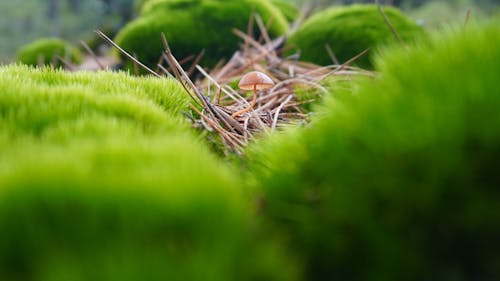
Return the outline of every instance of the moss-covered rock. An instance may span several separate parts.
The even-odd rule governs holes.
[[[500,278],[499,228],[498,200],[500,145],[500,96],[498,88],[498,74],[500,70],[500,25],[498,21],[486,26],[476,27],[470,26],[453,34],[439,34],[432,40],[410,48],[390,48],[377,63],[380,76],[374,81],[364,81],[355,93],[328,102],[329,113],[307,129],[293,131],[254,146],[249,156],[252,170],[260,184],[260,195],[264,203],[262,211],[272,225],[280,227],[289,237],[292,248],[306,257],[308,265],[308,280],[495,280]]]
[[[172,80],[131,78],[127,75],[103,72],[70,74],[52,69],[34,69],[22,66],[0,67],[0,275],[2,280],[237,280],[296,280],[296,271],[290,271],[294,266],[284,254],[279,244],[257,233],[238,179],[230,168],[216,159],[178,116],[181,109],[187,107],[188,101],[180,86]]]
[[[24,64],[36,66],[37,65],[47,65],[52,64],[57,67],[62,65],[62,62],[55,57],[59,56],[68,60],[69,61],[77,64],[81,62],[82,56],[79,50],[63,40],[55,38],[49,38],[47,39],[40,39],[20,48],[17,53],[17,61]]]
[[[355,64],[362,67],[368,68],[372,67],[371,57],[378,47],[398,41],[384,20],[376,5],[353,5],[344,7],[334,7],[317,13],[307,20],[289,39],[287,43],[288,47],[301,49],[301,59],[323,65],[334,64],[326,50],[325,45],[329,45],[339,61],[343,63],[369,48],[369,53],[358,59]],[[417,25],[395,8],[389,7],[383,7],[384,11],[396,31],[404,42],[408,42],[421,35],[423,31]]]
[[[200,53],[204,48],[206,52],[201,64],[211,66],[221,59],[230,57],[238,48],[238,43],[242,40],[231,32],[234,27],[245,31],[252,11],[258,12],[266,22],[271,16],[273,20],[269,32],[274,36],[285,33],[288,26],[286,20],[279,10],[270,3],[264,0],[224,1],[215,0],[150,0],[144,4],[140,17],[123,28],[116,37],[115,41],[128,52],[137,54],[139,60],[155,68],[161,53],[164,49],[161,39],[161,33],[165,32],[175,56],[180,59]]]

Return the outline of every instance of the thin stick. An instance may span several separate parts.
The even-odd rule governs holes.
[[[134,51],[133,55],[135,59],[133,62],[134,70],[136,76],[139,76],[139,70],[137,62],[139,61],[137,57],[137,55]]]
[[[263,22],[261,18],[257,13],[255,16],[256,21],[261,33],[261,35],[264,39],[267,45],[268,44],[272,41],[271,40],[267,31],[266,27]]]
[[[54,55],[54,59],[57,61],[58,60],[62,62],[70,71],[74,71],[76,70],[75,66],[68,61],[62,57],[58,55],[56,55],[55,57]],[[52,65],[55,65],[55,61],[54,64]]]
[[[201,106],[208,107],[204,100],[202,95],[198,92],[196,88],[189,78],[185,73],[175,58],[172,54],[168,42],[164,33],[162,33],[162,38],[165,49],[166,60],[170,65],[176,77],[179,81],[181,85],[189,96],[191,97],[194,102]],[[186,86],[184,83],[185,80],[194,92],[197,97],[202,101],[202,105],[197,99],[196,100],[190,90]]]
[[[218,107],[214,107],[214,109],[221,117],[219,117],[223,122],[230,130],[234,132],[239,131],[237,132],[241,133],[243,132],[243,128],[241,126],[237,121],[232,118],[225,112]]]
[[[181,66],[195,58],[195,56],[194,55],[190,55],[178,61],[179,65],[181,65]]]
[[[375,0],[375,2],[377,5],[378,9],[384,20],[387,25],[396,38],[400,43],[404,43],[403,41],[397,32],[387,16],[383,10],[379,0]]]
[[[214,84],[215,85],[220,89],[227,95],[232,99],[237,102],[239,102],[239,100],[230,93],[223,88],[216,80],[206,73],[206,71],[198,65],[196,67],[200,73],[206,77],[207,79],[211,80]]]
[[[329,44],[325,44],[325,47],[329,56],[334,64],[336,65],[340,65],[340,64],[334,53],[331,48]]]
[[[108,37],[102,32],[99,30],[94,31],[94,32],[110,44],[117,49],[123,54],[131,60],[138,64],[139,65],[147,71],[153,75],[159,78],[161,78],[161,76],[157,73],[146,66],[132,56],[120,47],[112,40]]]
[[[184,81],[189,85],[196,95],[202,102],[204,106],[208,107],[203,98],[203,95],[198,91],[196,87],[193,83],[189,78],[182,68],[180,64],[175,58],[172,53],[165,35],[164,33],[161,34],[163,43],[164,44],[166,57],[170,64],[173,69],[174,73],[178,79],[184,87],[185,90],[189,93],[191,93],[186,87],[183,82]]]
[[[217,102],[215,103],[220,104],[221,95],[222,91],[222,87],[221,89],[220,85],[218,86],[219,90],[217,96]]]
[[[312,9],[312,7],[309,1],[305,1],[301,8],[300,7],[299,13],[294,22],[292,22],[289,32],[289,34],[294,32],[300,27],[311,11]]]
[[[268,108],[269,107],[271,107],[276,102],[277,98],[275,97],[269,101],[255,110],[254,112],[257,114],[261,111],[262,111]]]
[[[196,68],[196,67],[199,63],[203,57],[205,53],[205,49],[202,49],[202,50],[195,59],[191,66],[188,70],[187,74],[189,75],[187,76],[191,76]]]
[[[175,78],[167,69],[160,64],[158,64],[158,68],[169,77],[171,78]]]
[[[38,54],[37,57],[37,67],[42,67],[45,63],[45,56],[42,54]]]
[[[261,30],[261,34],[259,39],[256,41],[261,42],[262,40],[266,40],[265,37],[265,32],[267,35],[267,31],[271,26],[274,20],[274,16],[271,16],[266,23],[266,25],[263,25],[263,23],[261,19],[262,26],[259,25],[259,29]],[[269,39],[269,36],[268,37]]]
[[[160,55],[160,58],[158,59],[156,73],[161,74],[159,73],[161,69],[160,67],[163,63],[164,60],[163,51],[162,52]]]
[[[80,40],[80,43],[84,48],[90,55],[94,60],[98,66],[99,66],[100,70],[104,70],[105,68],[98,59],[97,56],[91,48],[82,40]]]
[[[59,51],[58,53],[57,51],[51,59],[50,64],[55,67],[58,60],[59,60],[64,63],[64,62],[63,58],[59,55]]]
[[[267,55],[272,52],[264,47],[258,42],[252,38],[248,38],[248,36],[244,33],[237,29],[235,29],[233,28],[232,30],[234,34],[244,39],[248,39],[250,44],[252,45]]]
[[[471,14],[471,10],[470,8],[468,9],[467,10],[464,23],[464,27],[466,27],[470,19]]]
[[[348,60],[338,67],[335,71],[339,71],[341,70],[348,65],[355,61],[359,58],[366,54],[370,49],[368,48],[366,49],[357,55]]]
[[[247,27],[247,34],[249,37],[253,37],[253,33],[254,17],[255,12],[253,10],[252,13],[251,13]],[[246,50],[248,49],[248,42],[249,41],[245,40],[243,49]]]
[[[226,140],[230,142],[233,146],[233,150],[239,154],[241,153],[240,151],[236,149],[244,145],[241,143],[236,143],[240,141],[236,139],[231,135],[227,133],[218,125],[214,121],[203,114],[192,105],[190,105],[191,109],[194,111],[199,115],[215,130]],[[227,136],[231,136],[231,138],[229,137]]]

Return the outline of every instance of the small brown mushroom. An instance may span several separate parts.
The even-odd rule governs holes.
[[[247,112],[252,109],[256,102],[257,98],[257,90],[267,89],[273,87],[274,83],[270,77],[263,73],[258,71],[253,71],[244,75],[240,80],[238,87],[243,90],[253,90],[253,98],[249,106],[249,107],[234,113],[232,116],[233,118],[237,116]]]

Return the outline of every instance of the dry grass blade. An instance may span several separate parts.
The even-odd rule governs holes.
[[[50,63],[54,66],[56,65],[56,61],[58,60],[62,62],[66,68],[67,70],[72,71],[72,72],[77,70],[77,68],[70,62],[64,58],[58,55],[56,55],[53,57],[53,61]]]
[[[278,121],[279,115],[281,111],[285,104],[287,104],[293,97],[294,96],[290,95],[286,98],[286,100],[281,103],[277,109],[275,114],[274,117],[273,122],[271,128],[272,131],[274,131],[276,127]]]
[[[104,70],[105,68],[101,63],[97,57],[97,56],[93,50],[83,41],[81,39],[80,43],[93,59],[96,63],[98,66],[100,70]]]
[[[194,86],[189,78],[183,70],[179,63],[172,54],[172,53],[165,35],[162,32],[162,39],[165,49],[165,56],[167,61],[170,65],[174,72],[175,76],[179,81],[186,92],[197,104],[201,106],[198,100],[193,96],[192,92],[188,89],[185,84],[186,78],[190,83],[188,84],[195,93],[197,97],[203,101],[203,99],[199,93]]]
[[[117,49],[129,59],[135,63],[140,66],[151,74],[159,78],[161,77],[159,74],[149,68],[124,50],[120,47],[112,40],[99,30],[96,30],[95,33],[102,38],[107,42]]]
[[[195,59],[190,68],[189,68],[187,73],[189,77],[191,77],[193,73],[196,68],[196,67],[199,63],[203,57],[205,53],[205,49],[203,49],[198,55]]]
[[[159,64],[158,67],[161,71],[169,77],[175,79],[175,78],[166,68]]]
[[[337,65],[339,65],[340,64],[337,58],[334,53],[329,44],[325,44],[325,47],[329,56],[334,64]]]
[[[382,8],[382,6],[379,1],[380,0],[375,0],[375,2],[378,8],[379,12],[382,16],[386,24],[389,28],[393,34],[400,43],[404,43],[404,42],[394,27],[385,13]]]
[[[472,12],[470,8],[468,9],[467,9],[464,22],[464,27],[466,27],[470,19],[471,15]]]

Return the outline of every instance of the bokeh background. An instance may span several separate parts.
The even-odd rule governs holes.
[[[136,15],[139,0],[33,0],[9,1],[1,0],[0,5],[0,65],[13,61],[17,49],[23,45],[43,37],[60,37],[77,44],[80,40],[90,41],[94,40],[93,30],[100,29],[111,35]],[[487,17],[499,12],[500,0],[384,0],[379,2],[398,6],[403,10],[413,19],[430,28],[435,28],[447,23],[455,21],[463,21],[467,10],[471,10],[474,17]],[[373,2],[373,0],[315,0],[308,2],[317,9],[331,5],[341,5],[345,4]],[[302,5],[305,0],[291,0],[298,5]]]

